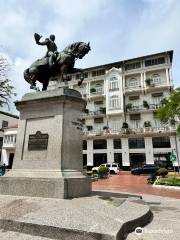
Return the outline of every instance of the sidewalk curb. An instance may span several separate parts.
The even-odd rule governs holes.
[[[167,189],[176,190],[180,190],[180,187],[174,186],[158,185],[153,184],[153,187],[163,189]]]

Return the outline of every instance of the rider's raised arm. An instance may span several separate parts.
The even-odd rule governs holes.
[[[49,41],[49,39],[47,37],[44,41],[40,42],[41,41],[36,41],[36,44],[41,45],[47,45]]]

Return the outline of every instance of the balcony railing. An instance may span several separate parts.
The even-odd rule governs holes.
[[[149,104],[148,107],[144,107],[143,105],[135,106],[130,107],[132,108],[127,108],[127,112],[137,112],[147,110],[154,110],[159,108],[163,105],[159,104]]]
[[[136,129],[130,128],[126,129],[114,130],[109,129],[103,130],[93,130],[89,131],[85,130],[83,132],[84,136],[95,136],[112,135],[116,135],[133,134],[138,134],[155,133],[170,132],[174,132],[177,130],[173,127],[148,127],[146,128],[134,128]]]
[[[1,147],[6,148],[14,148],[16,143],[16,136],[14,135],[5,135],[3,141],[3,146]]]
[[[137,91],[142,90],[142,87],[140,86],[126,86],[125,89],[127,91],[136,91],[139,90]]]
[[[91,89],[90,94],[91,98],[93,96],[101,95],[104,94],[103,88],[100,89],[100,87],[98,90],[94,88],[92,88],[96,91],[92,91]]]
[[[105,110],[98,110],[94,111],[90,111],[85,113],[84,111],[82,114],[82,116],[91,116],[104,115],[105,114]]]
[[[167,86],[167,82],[164,80],[159,80],[159,82],[156,82],[152,80],[152,81],[150,84],[146,84],[146,87],[149,88],[159,87],[163,86]]]

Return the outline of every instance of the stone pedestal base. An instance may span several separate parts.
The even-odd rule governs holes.
[[[16,102],[16,106],[20,113],[20,118],[18,126],[18,131],[13,169],[0,179],[0,194],[37,197],[54,198],[70,198],[86,196],[91,192],[91,180],[83,175],[82,142],[82,128],[81,111],[85,108],[86,102],[82,98],[79,92],[71,89],[64,89],[62,88],[49,91],[25,94],[20,102]]]
[[[50,198],[58,198],[63,199],[79,197],[85,196],[91,193],[91,183],[89,179],[82,175],[83,174],[78,173],[79,176],[73,177],[72,173],[72,177],[66,178],[59,176],[67,173],[59,172],[26,172],[12,171],[5,176],[1,178],[0,185],[0,194],[8,195],[23,196],[39,197]]]

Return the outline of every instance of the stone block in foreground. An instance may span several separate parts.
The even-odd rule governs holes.
[[[152,214],[147,204],[146,206],[142,200],[134,198],[126,198],[125,194],[108,194],[100,192],[94,192],[91,196],[79,198],[75,198],[71,200],[59,199],[32,198],[28,197],[5,196],[0,195],[0,228],[5,232],[7,231],[16,232],[16,236],[20,237],[15,239],[24,239],[23,234],[31,236],[31,239],[36,239],[35,236],[44,237],[49,239],[78,240],[123,240],[128,233],[134,231],[136,227],[143,227],[152,220]]]

